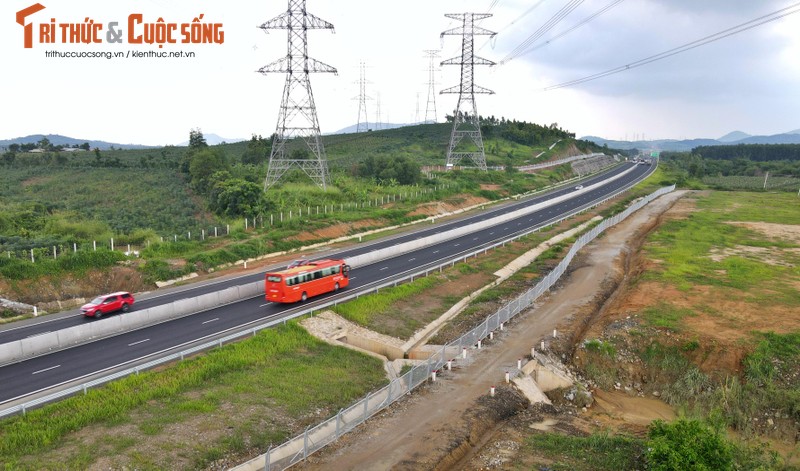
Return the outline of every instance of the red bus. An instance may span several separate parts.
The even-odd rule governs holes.
[[[265,277],[265,297],[267,301],[283,303],[291,303],[299,301],[304,301],[308,298],[347,287],[349,283],[349,266],[342,260],[323,259],[277,272],[267,273]]]

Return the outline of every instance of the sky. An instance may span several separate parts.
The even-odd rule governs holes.
[[[461,25],[445,13],[491,13],[477,24],[496,36],[475,36],[475,54],[497,63],[493,66],[475,66],[473,82],[496,93],[475,96],[479,114],[548,125],[554,123],[580,137],[590,135],[612,139],[717,138],[736,130],[756,135],[776,134],[800,129],[800,12],[674,56],[576,86],[545,90],[550,87],[635,62],[796,4],[791,1],[758,0],[625,0],[576,30],[545,43],[615,1],[585,0],[531,46],[542,46],[518,55],[510,55],[570,2],[566,0],[405,0],[401,2],[353,0],[306,0],[307,11],[333,24],[336,29],[308,31],[308,55],[337,69],[338,73],[314,73],[310,77],[322,133],[331,133],[358,123],[359,64],[364,62],[369,127],[378,128],[375,122],[408,123],[424,120],[428,103],[428,60],[424,50],[440,50],[435,72],[435,105],[439,122],[454,111],[459,95],[437,93],[460,82],[459,65],[439,66],[438,61],[461,56],[461,36],[440,34]],[[0,33],[4,65],[0,80],[4,92],[0,124],[0,140],[35,134],[59,134],[80,139],[151,145],[177,144],[186,141],[192,128],[231,139],[245,139],[255,134],[267,137],[275,131],[285,79],[284,74],[258,74],[257,69],[287,55],[286,30],[263,31],[257,26],[287,11],[288,1],[134,0],[38,0],[45,8],[23,19],[33,30],[31,48],[25,48],[25,27],[15,22],[16,13],[35,4],[37,0],[5,0],[0,3]],[[100,23],[99,43],[63,44],[59,25],[50,45],[40,43],[41,24],[53,21],[57,24]],[[139,13],[143,21],[131,31],[137,36],[160,18],[177,25],[176,44],[129,44],[127,39],[129,16]],[[198,44],[181,44],[181,27],[194,21],[221,25],[225,40]],[[123,52],[123,58],[47,57],[48,51],[88,54]],[[134,53],[152,52],[195,53],[189,58],[128,57]],[[110,21],[123,31],[122,42],[108,42],[106,35]]]

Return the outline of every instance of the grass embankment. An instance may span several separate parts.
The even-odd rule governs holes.
[[[8,469],[84,469],[99,462],[110,468],[141,469],[198,469],[226,456],[235,456],[249,450],[264,450],[271,444],[278,444],[303,430],[305,426],[318,423],[386,382],[381,362],[367,355],[319,342],[293,323],[280,328],[262,332],[253,338],[212,351],[206,355],[171,366],[165,371],[145,372],[51,405],[0,422],[0,462]]]

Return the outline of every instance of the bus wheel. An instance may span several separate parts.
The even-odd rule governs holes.
[[[337,281],[334,286],[334,290],[332,291],[337,292],[339,289],[340,287]]]
[[[307,293],[303,292],[301,296],[301,302],[305,302],[307,299]]]

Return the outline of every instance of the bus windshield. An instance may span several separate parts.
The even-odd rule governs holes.
[[[277,283],[281,282],[282,279],[281,276],[277,275],[268,275],[265,279],[269,282]]]

